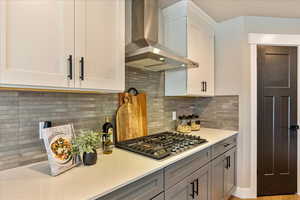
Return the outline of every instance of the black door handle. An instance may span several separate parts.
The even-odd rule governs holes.
[[[73,60],[72,55],[69,55],[68,62],[69,60],[69,73],[68,77],[71,81],[73,78]]]
[[[194,200],[195,197],[195,189],[194,191],[195,186],[194,181],[191,183],[190,183],[192,186],[192,193],[190,195]]]
[[[81,71],[80,79],[83,81],[84,79],[84,57],[81,57],[80,61]]]
[[[291,125],[290,128],[291,130],[295,130],[295,131],[299,129],[299,125]]]

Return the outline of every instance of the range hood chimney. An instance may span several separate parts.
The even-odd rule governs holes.
[[[153,71],[161,71],[173,69],[179,69],[194,68],[198,67],[198,63],[192,61],[186,58],[187,57],[180,56],[165,47],[158,42],[159,34],[159,4],[158,0],[132,0],[131,15],[131,44],[126,46],[126,65],[128,66],[145,69]]]

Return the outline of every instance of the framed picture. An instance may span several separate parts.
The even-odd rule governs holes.
[[[79,164],[79,159],[77,159],[77,156],[73,156],[71,152],[72,148],[72,138],[75,137],[73,126],[72,124],[67,124],[69,125],[66,125],[54,127],[43,129],[43,138],[47,152],[48,156],[49,166],[50,164],[51,174],[52,176],[56,176],[74,167]]]

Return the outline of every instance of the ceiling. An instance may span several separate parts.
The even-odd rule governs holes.
[[[300,0],[192,0],[210,16],[218,22],[226,20],[232,18],[240,16],[267,16],[271,17],[294,18],[300,18]],[[162,6],[166,6],[172,3],[179,1],[180,0],[161,0]]]

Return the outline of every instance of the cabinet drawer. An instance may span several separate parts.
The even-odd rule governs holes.
[[[209,147],[208,149],[202,150],[202,151],[182,160],[182,161],[177,162],[165,168],[165,190],[169,189],[171,187],[182,180],[183,179],[188,176],[201,167],[210,161],[211,153]]]
[[[156,199],[156,197],[159,193],[163,192],[163,170],[160,171],[139,180],[122,188],[103,197],[98,198],[97,200],[149,200]]]
[[[236,146],[237,141],[237,137],[236,136],[232,136],[234,137],[231,137],[214,145],[213,147],[212,145],[212,159],[213,159],[224,153],[230,149]]]

